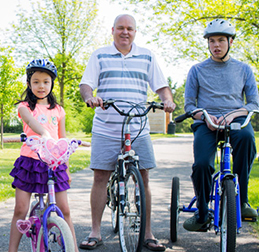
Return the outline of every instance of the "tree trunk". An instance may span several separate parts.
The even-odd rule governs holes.
[[[3,149],[3,104],[1,104],[1,149]]]
[[[63,108],[64,106],[64,88],[63,79],[61,84],[60,82],[60,104]]]

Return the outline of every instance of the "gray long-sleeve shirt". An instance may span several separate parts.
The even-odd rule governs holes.
[[[254,75],[251,68],[246,64],[231,58],[226,62],[217,62],[209,58],[206,60],[193,66],[188,73],[185,90],[185,112],[199,108],[203,108],[207,110],[209,114],[219,117],[229,112],[240,108],[244,108],[249,111],[259,108],[258,88],[257,87]]]

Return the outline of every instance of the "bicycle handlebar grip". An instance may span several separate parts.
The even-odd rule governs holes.
[[[109,105],[107,104],[107,100],[103,100],[104,106],[105,106]],[[87,103],[86,102],[87,107],[89,107],[91,106]]]
[[[27,136],[24,132],[20,134],[20,138],[21,142],[25,142],[27,138]]]
[[[164,109],[164,103],[159,103],[158,108],[162,110]]]
[[[192,113],[190,112],[186,112],[186,113],[179,116],[174,119],[175,122],[178,123],[179,123],[190,117],[192,117]]]

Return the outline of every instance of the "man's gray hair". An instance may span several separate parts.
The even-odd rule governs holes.
[[[127,14],[122,14],[120,15],[119,15],[115,18],[113,26],[114,29],[116,24],[116,23],[119,18],[123,16],[127,16],[133,19],[135,27],[136,30],[136,22],[135,18],[131,15]]]

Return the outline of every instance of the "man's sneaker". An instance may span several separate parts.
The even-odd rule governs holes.
[[[256,219],[258,215],[257,211],[254,209],[252,209],[248,203],[243,203],[241,206],[241,212],[242,220],[245,221],[256,221]]]
[[[211,223],[210,222],[210,218],[209,218],[203,223],[201,223],[197,222],[197,218],[195,214],[194,216],[193,216],[185,221],[183,224],[183,226],[186,230],[191,231],[207,231],[207,224]]]

